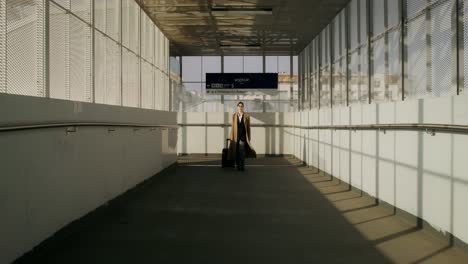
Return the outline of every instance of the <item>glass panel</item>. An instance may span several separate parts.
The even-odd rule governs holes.
[[[277,73],[278,71],[278,57],[276,56],[266,56],[265,61],[266,61],[265,64],[266,72],[269,73]]]
[[[219,56],[206,56],[202,57],[202,81],[205,82],[206,80],[206,73],[220,73],[221,71],[221,57]]]
[[[289,75],[290,73],[290,56],[278,56],[278,73],[279,73],[283,75]]]
[[[262,73],[263,71],[263,57],[261,56],[245,56],[244,59],[244,72],[247,73]]]
[[[202,57],[200,56],[184,56],[182,60],[182,80],[185,82],[201,82],[202,80]]]
[[[240,73],[244,72],[243,65],[243,57],[241,56],[225,56],[224,59],[224,72],[227,73]]]

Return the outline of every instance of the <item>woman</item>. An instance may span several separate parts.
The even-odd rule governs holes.
[[[228,154],[228,160],[236,160],[236,165],[238,170],[245,171],[245,158],[256,158],[256,153],[251,145],[250,141],[251,137],[250,128],[250,115],[244,112],[244,103],[240,101],[237,105],[237,112],[232,115],[232,122],[230,134],[229,138],[230,142]]]

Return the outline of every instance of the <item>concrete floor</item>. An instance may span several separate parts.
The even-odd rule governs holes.
[[[447,243],[423,230],[418,229],[401,217],[393,214],[393,209],[375,205],[374,201],[328,177],[317,174],[316,169],[304,167],[295,159],[266,157],[246,161],[246,171],[239,172],[231,168],[220,169],[218,156],[188,156],[180,158],[178,166],[159,175],[142,185],[66,228],[32,252],[15,263],[296,263],[468,263],[468,256],[458,248],[448,247]]]

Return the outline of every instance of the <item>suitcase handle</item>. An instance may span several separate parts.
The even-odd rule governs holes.
[[[226,140],[226,148],[230,147],[229,146],[229,142],[230,140],[228,137]]]

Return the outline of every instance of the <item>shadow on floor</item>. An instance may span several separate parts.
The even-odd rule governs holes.
[[[265,157],[246,161],[246,171],[240,172],[230,168],[220,168],[218,156],[187,156],[179,158],[179,165],[171,170],[156,176],[147,182],[69,226],[41,245],[38,249],[20,259],[15,263],[381,263],[427,261],[451,253],[449,249],[444,249],[420,230],[415,230],[401,219],[391,214],[384,208],[372,205],[373,201],[350,190],[345,186],[313,172],[311,168],[300,166],[301,162],[291,158]]]

